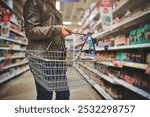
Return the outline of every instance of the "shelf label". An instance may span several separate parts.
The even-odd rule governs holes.
[[[150,75],[150,63],[147,67],[145,74],[146,74]]]
[[[119,61],[113,60],[112,63],[114,66],[121,68],[124,66],[124,61]]]

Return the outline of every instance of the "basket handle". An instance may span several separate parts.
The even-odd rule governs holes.
[[[92,36],[90,35],[92,34],[86,34],[80,33],[70,32],[70,34],[74,34],[87,36],[86,37],[86,38],[82,46],[79,51],[80,52],[82,52],[83,48],[85,45],[89,37],[91,39],[93,47],[94,55],[96,55],[96,51],[94,43],[94,40]]]
[[[63,39],[62,38],[61,36],[61,45],[65,51],[66,47],[65,49],[65,43]],[[46,51],[48,51],[53,41],[50,41],[49,45],[47,46]]]

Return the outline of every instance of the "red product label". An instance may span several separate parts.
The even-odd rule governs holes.
[[[103,7],[112,7],[112,0],[99,0],[100,6]]]

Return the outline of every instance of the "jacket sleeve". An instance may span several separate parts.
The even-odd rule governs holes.
[[[23,14],[25,23],[25,27],[24,27],[25,29],[26,37],[31,40],[40,40],[55,39],[51,37],[54,37],[61,34],[61,25],[57,25],[53,26],[55,25],[47,26],[45,27],[41,26],[41,16],[40,11],[41,13],[39,5],[36,0],[27,0],[27,1],[24,7],[24,12]]]

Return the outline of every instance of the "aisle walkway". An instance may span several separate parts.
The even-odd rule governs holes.
[[[15,99],[20,100],[35,100],[36,94],[35,86],[34,82],[33,77],[30,71],[27,72],[20,76],[14,79],[7,82],[0,86],[0,100],[17,100]],[[73,100],[101,100],[102,98],[97,93],[96,91],[91,88],[85,88],[83,89],[73,90],[71,91],[71,95],[70,99]]]

